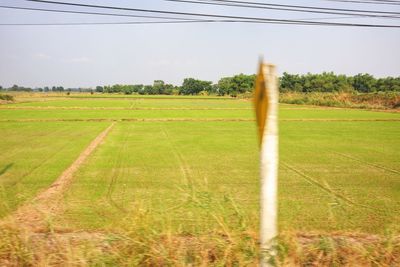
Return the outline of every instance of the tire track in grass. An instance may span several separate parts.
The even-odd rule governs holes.
[[[184,159],[182,155],[176,148],[172,143],[169,135],[162,125],[160,125],[160,127],[161,131],[165,138],[171,148],[172,153],[178,161],[179,163],[179,167],[186,186],[190,191],[189,195],[185,190],[185,188],[177,188],[185,194],[185,200],[180,203],[180,204],[170,207],[165,210],[165,212],[181,208],[182,207],[189,203],[191,198],[193,198],[193,189],[194,191],[193,185],[193,181],[191,177],[191,170],[189,166]]]
[[[114,207],[120,211],[125,213],[128,212],[124,208],[124,207],[120,205],[114,200],[113,196],[117,181],[120,176],[124,177],[125,172],[123,171],[121,176],[121,169],[124,170],[124,168],[122,168],[122,159],[123,151],[126,150],[127,146],[125,145],[129,137],[128,133],[124,133],[124,138],[118,149],[118,154],[114,154],[115,163],[113,165],[113,169],[107,192],[107,200],[109,204],[113,207]]]
[[[365,205],[357,203],[350,199],[344,195],[336,192],[332,189],[330,187],[328,183],[322,184],[312,177],[304,173],[292,166],[285,162],[281,160],[280,163],[282,165],[288,169],[294,172],[311,184],[315,186],[328,193],[336,198],[341,200],[345,202],[346,204],[361,207],[359,208],[364,208],[372,210],[379,212],[385,212],[384,210],[375,208]]]
[[[161,130],[161,131],[165,138],[171,148],[171,150],[178,161],[179,162],[179,166],[185,182],[187,186],[192,186],[193,184],[193,182],[191,178],[190,168],[179,151],[174,147],[168,134],[162,125],[160,126]]]
[[[72,182],[74,174],[85,161],[102,142],[115,124],[113,123],[99,134],[68,168],[65,170],[49,188],[38,195],[31,201],[22,206],[12,215],[8,219],[15,223],[20,227],[27,230],[36,232],[42,230],[51,224],[51,216],[60,211],[62,197],[64,193],[69,187]]]
[[[356,161],[365,165],[375,167],[375,168],[383,170],[394,173],[395,174],[400,175],[400,171],[393,169],[380,165],[368,162],[357,158],[349,155],[347,154],[336,152],[331,152],[333,153],[342,157],[343,157]]]

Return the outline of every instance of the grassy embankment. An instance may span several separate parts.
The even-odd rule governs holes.
[[[280,102],[283,103],[305,105],[310,105],[334,107],[354,108],[365,109],[400,109],[400,92],[388,92],[366,93],[321,93],[316,92],[312,93],[280,93]]]

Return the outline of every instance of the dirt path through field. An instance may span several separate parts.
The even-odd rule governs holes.
[[[53,216],[63,210],[62,209],[61,201],[63,194],[69,187],[73,180],[73,175],[95,149],[99,145],[100,145],[115,124],[113,122],[109,127],[99,134],[68,168],[67,168],[49,188],[38,195],[30,202],[20,207],[9,219],[20,227],[33,232],[44,231],[42,230],[51,227],[51,221]]]

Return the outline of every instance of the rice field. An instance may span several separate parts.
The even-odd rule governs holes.
[[[114,126],[102,142],[74,174],[71,183],[62,196],[60,212],[50,213],[52,231],[65,232],[118,233],[137,238],[142,245],[135,248],[135,253],[143,256],[122,263],[114,257],[99,260],[100,265],[108,261],[120,265],[176,265],[176,261],[169,264],[164,260],[172,258],[167,249],[152,250],[161,242],[159,236],[168,237],[169,246],[173,247],[173,237],[187,237],[181,245],[189,247],[193,245],[187,238],[200,240],[208,236],[212,236],[197,247],[210,243],[228,253],[222,261],[217,254],[215,265],[252,265],[257,263],[257,236],[259,220],[259,188],[257,135],[251,101],[242,99],[195,97],[152,97],[101,95],[42,97],[38,94],[33,96],[21,96],[17,104],[0,105],[0,130],[2,138],[0,145],[0,217],[5,218],[50,186],[96,136],[114,122]],[[399,236],[400,226],[400,113],[281,104],[279,112],[280,142],[279,191],[279,228],[282,234],[300,233],[335,234],[383,235]],[[194,253],[191,257],[184,255],[182,265],[201,262],[199,254]],[[236,240],[231,246],[224,246],[221,239]],[[121,255],[130,254],[120,247]],[[155,261],[148,261],[147,254]]]

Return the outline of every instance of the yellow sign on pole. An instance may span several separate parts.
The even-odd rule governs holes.
[[[261,146],[265,126],[268,107],[268,97],[266,85],[265,69],[265,65],[263,64],[262,60],[260,60],[258,73],[256,78],[254,96],[254,103],[259,136],[259,143]]]

